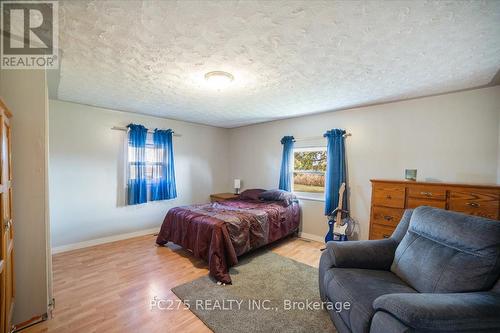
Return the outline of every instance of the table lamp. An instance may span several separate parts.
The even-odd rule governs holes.
[[[234,179],[234,184],[235,194],[239,194],[241,186],[241,180],[239,179]]]

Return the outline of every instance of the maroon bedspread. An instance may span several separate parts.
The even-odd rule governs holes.
[[[237,257],[249,251],[270,243],[286,236],[299,229],[299,203],[293,203],[287,207],[278,202],[271,202],[228,200],[228,201],[199,205],[176,207],[169,210],[165,218],[156,241],[159,245],[163,245],[170,241],[191,251],[195,256],[208,261],[210,273],[215,279],[224,283],[231,283],[231,279],[227,269],[238,263]]]

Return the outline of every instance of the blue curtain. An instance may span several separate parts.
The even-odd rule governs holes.
[[[126,127],[130,128],[128,132],[129,156],[129,168],[128,191],[128,204],[131,205],[139,204],[147,202],[147,192],[146,169],[145,151],[146,145],[147,130],[143,125],[130,124]]]
[[[339,129],[333,129],[323,134],[327,139],[327,161],[325,185],[325,215],[329,215],[338,205],[339,196],[338,192],[340,187],[343,182],[346,182],[345,144],[344,139],[345,130]],[[346,194],[344,194],[344,198],[342,206],[344,210],[346,207]]]
[[[292,171],[293,156],[294,138],[293,136],[285,136],[280,140],[283,145],[283,149],[281,166],[279,184],[279,189],[287,191],[291,191]]]
[[[171,199],[177,197],[175,180],[173,146],[173,132],[171,129],[165,130],[160,130],[156,129],[154,132],[153,137],[155,156],[153,167],[151,186],[151,201]]]

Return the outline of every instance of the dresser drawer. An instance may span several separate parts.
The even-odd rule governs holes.
[[[372,201],[373,205],[389,207],[396,208],[404,208],[405,202],[405,188],[401,186],[396,187],[396,186],[390,187],[392,186],[375,186],[373,192],[373,196]]]
[[[498,193],[492,192],[486,192],[471,190],[452,190],[450,193],[449,209],[454,211],[461,212],[472,215],[480,216],[498,220],[499,218],[499,197]]]
[[[391,227],[374,224],[371,225],[370,234],[370,238],[371,240],[389,238],[392,234],[395,229],[395,227]]]
[[[446,208],[446,201],[428,199],[420,198],[410,198],[412,197],[408,198],[407,208],[416,208],[420,206],[429,206],[444,209]]]
[[[420,186],[416,185],[414,186],[410,186],[408,190],[408,196],[412,198],[427,199],[439,200],[446,201],[446,189],[442,187],[430,186]]]
[[[403,209],[393,208],[380,207],[374,206],[372,209],[372,223],[383,225],[391,227],[396,227],[400,221],[402,217],[404,211]]]

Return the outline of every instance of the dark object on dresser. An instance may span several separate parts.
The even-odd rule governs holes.
[[[394,233],[387,239],[365,241],[329,242],[320,259],[319,274],[319,287],[322,300],[334,303],[350,302],[350,310],[328,311],[339,332],[492,332],[500,332],[500,222],[492,220],[424,206],[411,210],[406,210]]]
[[[410,209],[422,206],[430,206],[496,220],[500,220],[500,185],[478,185],[447,183],[422,182],[387,180],[371,180],[372,184],[370,231],[369,239],[379,239],[388,238],[392,233],[400,220],[405,209]]]

